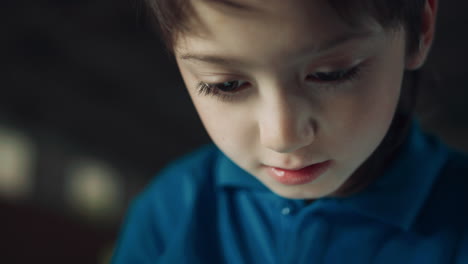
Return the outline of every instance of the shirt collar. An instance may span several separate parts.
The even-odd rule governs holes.
[[[269,190],[266,186],[250,174],[238,166],[234,163],[227,157],[221,153],[218,160],[216,164],[215,172],[216,182],[217,186],[222,187],[244,188],[262,190]]]
[[[344,198],[324,198],[316,200],[317,206],[325,206],[330,203],[334,203],[347,210],[376,219],[382,222],[400,227],[405,230],[409,230],[422,207],[430,192],[433,184],[446,161],[449,152],[440,141],[433,137],[423,134],[417,121],[413,121],[409,134],[402,146],[400,152],[384,174],[362,191]],[[245,188],[269,191],[261,182],[239,167],[224,155],[220,155],[215,172],[217,186],[222,187]]]

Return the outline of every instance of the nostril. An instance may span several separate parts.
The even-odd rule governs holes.
[[[314,133],[313,132],[313,127],[309,125],[305,125],[304,127],[303,125],[301,137],[307,138],[311,137]]]

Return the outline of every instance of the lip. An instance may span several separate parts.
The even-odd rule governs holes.
[[[265,166],[268,173],[271,177],[280,183],[286,185],[299,185],[308,183],[312,182],[318,178],[329,168],[331,164],[331,159],[323,162],[313,164],[296,170],[292,169],[286,169],[275,167]]]

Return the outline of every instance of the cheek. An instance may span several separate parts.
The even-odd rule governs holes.
[[[370,75],[364,90],[367,96],[363,96],[364,99],[359,109],[363,119],[370,126],[375,126],[373,130],[383,130],[384,135],[392,120],[399,101],[404,68],[403,67],[403,55],[400,60],[398,54],[395,54],[393,59],[384,60],[380,63],[378,72],[374,74]]]
[[[328,134],[334,138],[329,138],[331,148],[336,149],[342,149],[344,145],[349,151],[341,152],[342,159],[360,159],[365,158],[372,153],[384,137],[388,130],[392,121],[399,99],[403,69],[398,63],[393,64],[391,61],[386,66],[382,64],[377,65],[375,72],[370,72],[357,83],[356,89],[337,98],[328,110],[326,119],[333,120],[328,125]]]
[[[229,156],[233,157],[248,151],[253,153],[252,149],[255,144],[256,134],[256,130],[249,106],[242,104],[233,104],[220,101],[214,96],[199,95],[194,86],[198,81],[188,70],[183,67],[179,67],[183,79],[193,103],[204,126],[207,132],[216,145],[225,153]]]
[[[249,107],[234,106],[228,103],[220,102],[217,98],[206,96],[202,96],[195,94],[191,94],[195,107],[204,126],[207,132],[216,145],[226,154],[232,158],[241,154],[244,155],[250,155],[247,153],[256,153],[254,149],[256,145],[257,131],[254,121],[245,109]]]

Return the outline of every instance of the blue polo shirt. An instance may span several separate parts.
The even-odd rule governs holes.
[[[446,147],[438,140],[421,132],[418,125],[414,124],[397,157],[385,173],[362,191],[346,198],[321,198],[308,205],[304,200],[286,199],[273,193],[252,176],[241,169],[225,156],[213,145],[207,146],[175,162],[158,175],[155,179],[131,204],[111,263],[168,263],[172,264],[185,263],[282,263],[286,264],[319,263],[371,263],[468,264],[468,159],[463,155]]]

